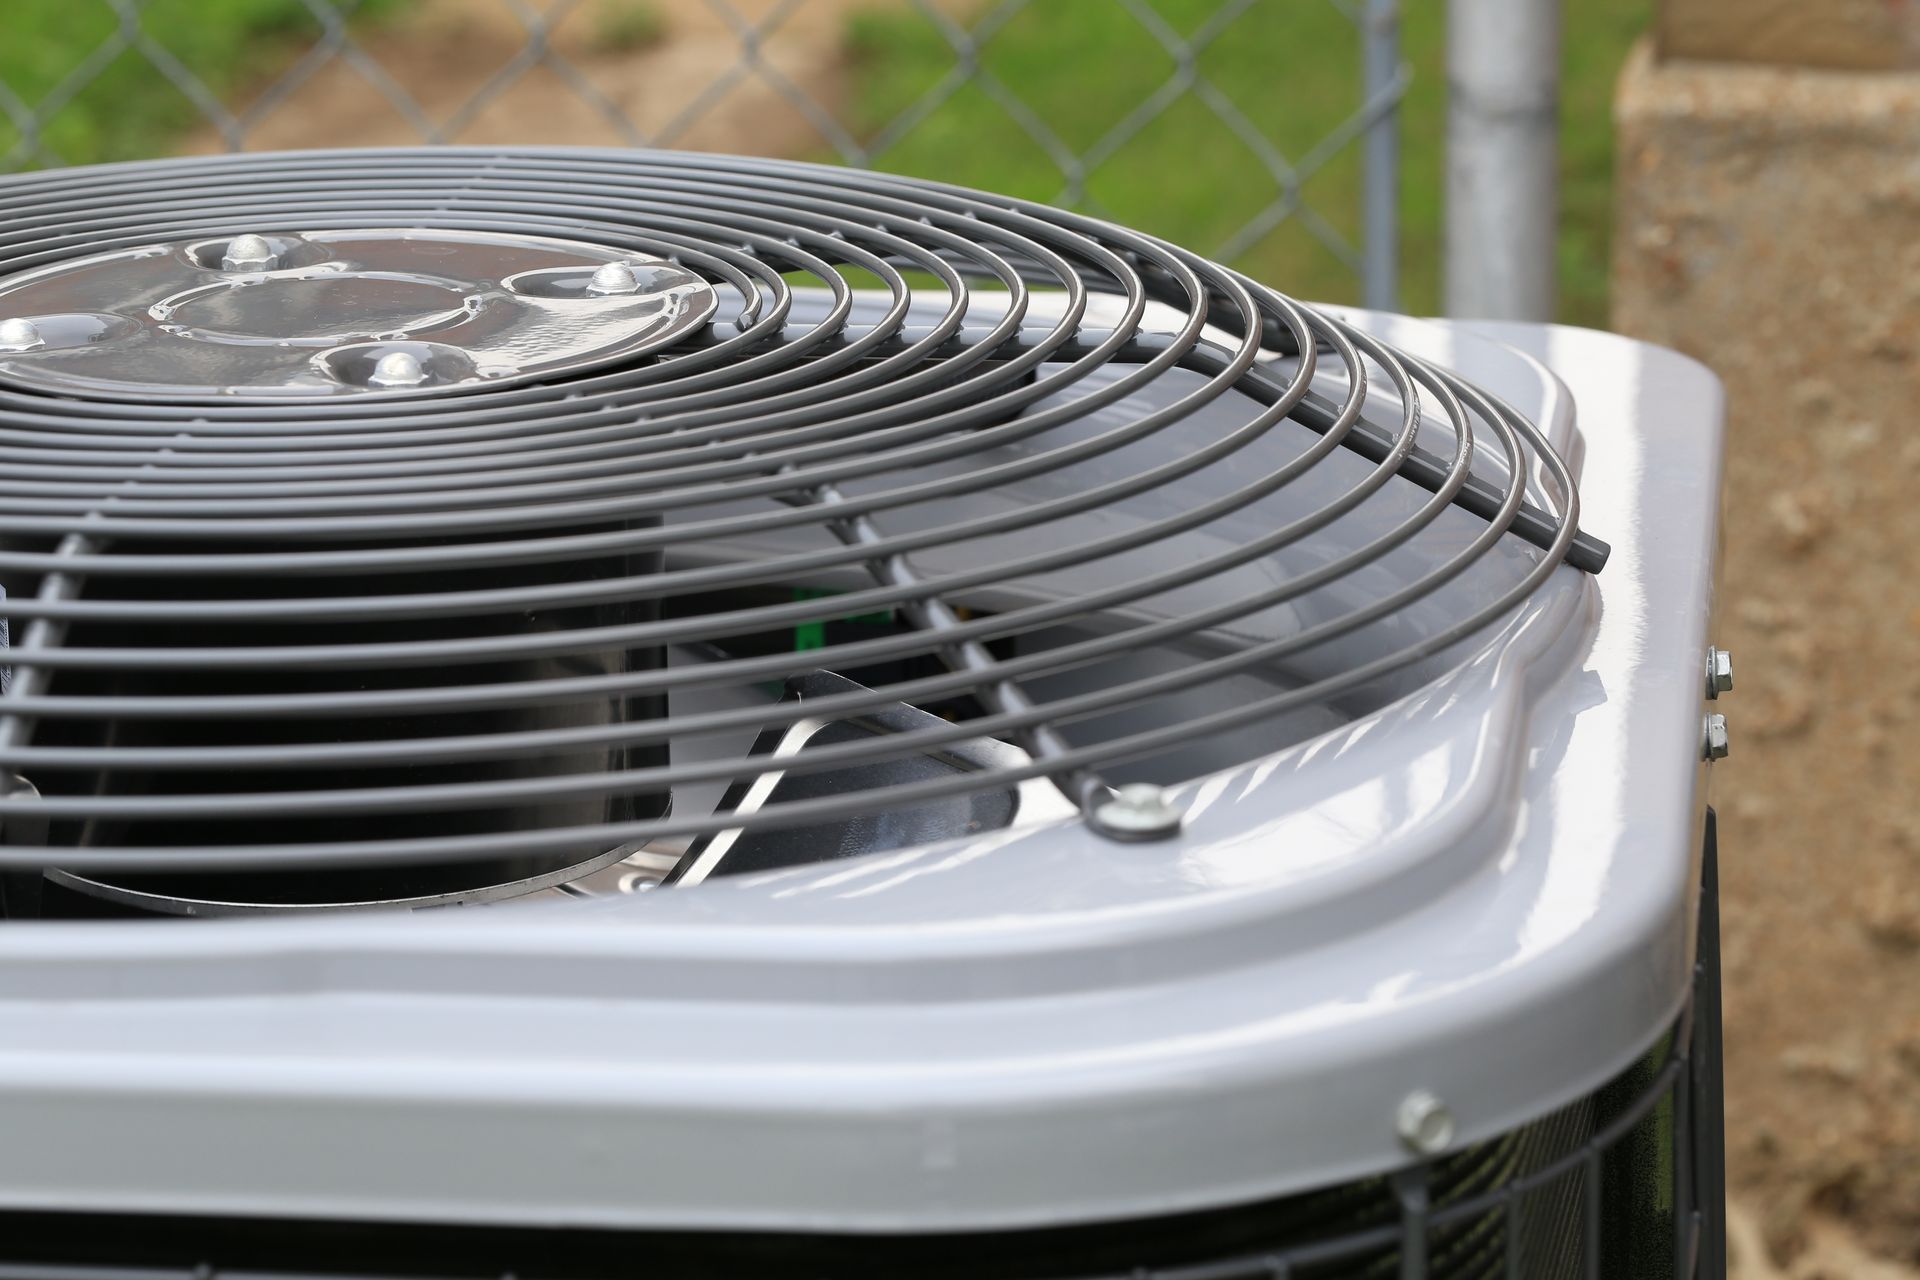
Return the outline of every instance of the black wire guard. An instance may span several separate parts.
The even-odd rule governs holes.
[[[0,573],[32,587],[10,599],[12,685],[0,702],[0,771],[34,783],[47,770],[199,774],[213,784],[175,793],[38,795],[24,785],[0,798],[0,869],[126,870],[424,863],[826,818],[1046,776],[1090,815],[1108,795],[1101,767],[1337,696],[1444,650],[1510,612],[1564,563],[1597,572],[1606,545],[1579,533],[1574,477],[1535,425],[1496,398],[1333,317],[1152,237],[1029,202],[859,171],[742,158],[637,151],[432,149],[191,159],[42,173],[0,180],[0,274],[153,240],[280,230],[412,225],[560,236],[662,256],[703,275],[723,296],[711,330],[661,358],[532,386],[328,403],[138,403],[0,390]],[[958,695],[975,698],[980,717],[888,740],[809,748],[783,764],[798,773],[991,735],[1020,743],[1033,760],[1023,767],[778,805],[749,816],[666,816],[597,825],[277,843],[57,846],[27,835],[29,822],[338,817],[467,812],[519,801],[654,791],[753,773],[743,758],[414,785],[219,791],[221,770],[315,770],[526,759],[566,748],[628,746]],[[268,753],[243,745],[36,742],[36,726],[54,722],[345,720],[604,701],[931,653],[946,671],[818,702],[502,732],[293,742]],[[1072,745],[1058,728],[1305,651],[1421,601],[1511,533],[1541,549],[1499,598],[1390,653],[1264,699]],[[1364,569],[1456,504],[1484,519],[1484,530],[1439,569],[1343,616],[1167,672],[1037,701],[1022,680],[1218,627]],[[975,617],[948,602],[983,586],[1126,554],[1275,494],[1339,449],[1375,464],[1342,498],[1211,560]],[[914,628],[810,651],[534,680],[439,679],[342,691],[248,691],[250,673],[432,670],[750,635],[873,610],[897,610]],[[1324,527],[1388,483],[1413,482],[1431,495],[1399,529],[1259,594],[1033,653],[996,657],[991,642],[1094,616],[1266,557]],[[1110,456],[1232,393],[1247,407],[1242,424],[1188,455],[1043,502],[890,534],[887,514]],[[1205,503],[1160,502],[1138,527],[1063,543],[1056,522],[1144,494],[1179,494],[1183,476],[1233,456],[1288,419],[1319,434],[1302,454]],[[873,585],[832,597],[592,625],[489,631],[477,621],[753,586],[788,587],[851,568]],[[833,541],[745,562],[435,588],[439,575],[570,565],[734,537],[825,530]],[[285,627],[288,642],[176,646],[68,642],[70,629],[108,636],[179,623]],[[236,680],[230,693],[61,693],[60,673],[137,671]],[[470,635],[301,642],[302,629],[427,619],[476,622]],[[958,572],[922,573],[913,553],[1015,533],[1028,553]],[[418,574],[405,592],[302,594],[303,581]],[[988,447],[1034,439],[1101,409],[1099,430],[1008,460]],[[1452,424],[1451,457],[1418,447],[1420,390]],[[856,325],[844,267],[879,282],[885,316]],[[1127,398],[1174,369],[1194,376],[1192,390],[1157,408]],[[794,280],[831,294],[824,319],[796,322]],[[1498,484],[1473,473],[1475,451],[1491,447],[1505,459]],[[967,311],[982,284],[1006,310],[988,323]],[[1174,308],[1175,333],[1144,326],[1150,302]],[[1557,512],[1527,500],[1527,475],[1540,474]],[[180,583],[222,583],[218,598],[178,598]],[[1328,366],[1345,371],[1339,399],[1312,380]],[[1031,288],[1059,293],[1038,321]]]

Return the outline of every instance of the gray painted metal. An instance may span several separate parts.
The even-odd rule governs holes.
[[[1615,538],[1613,568],[1597,579],[1563,566],[1499,625],[1396,679],[1394,700],[1306,742],[1175,788],[1186,822],[1176,840],[1115,845],[1071,818],[922,849],[670,892],[401,918],[376,914],[198,926],[14,924],[0,932],[0,1204],[443,1221],[932,1230],[1117,1218],[1243,1201],[1403,1166],[1396,1108],[1416,1088],[1447,1100],[1460,1143],[1498,1133],[1585,1093],[1643,1052],[1684,1004],[1693,968],[1690,925],[1710,767],[1700,761],[1701,669],[1712,597],[1722,400],[1714,377],[1684,357],[1609,335],[1549,327],[1446,325],[1351,313],[1364,329],[1469,376],[1530,413],[1578,464],[1589,517]]]
[[[1560,5],[1546,0],[1451,0],[1448,6],[1447,64],[1448,84],[1444,283],[1444,307],[1449,316],[1531,321],[1551,320],[1554,311],[1558,185]]]

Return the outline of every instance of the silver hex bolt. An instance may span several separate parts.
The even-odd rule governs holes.
[[[637,275],[629,265],[623,262],[608,262],[594,271],[587,286],[587,293],[597,296],[608,296],[632,294],[639,290],[639,281]]]
[[[1162,788],[1149,783],[1133,783],[1116,788],[1111,798],[1096,807],[1093,816],[1096,827],[1106,835],[1122,840],[1148,840],[1162,838],[1178,832],[1182,824],[1182,811],[1172,804]]]
[[[1709,647],[1706,660],[1706,698],[1716,699],[1720,693],[1733,690],[1733,672],[1730,653],[1715,647]]]
[[[42,344],[42,337],[36,325],[29,320],[19,316],[0,320],[0,350],[24,351]]]
[[[427,381],[428,375],[416,356],[406,351],[395,351],[379,357],[367,381],[372,385],[385,388],[398,388],[419,386]]]
[[[1729,754],[1730,744],[1727,718],[1724,714],[1713,713],[1706,716],[1703,734],[1703,758],[1709,761],[1723,759]]]
[[[232,271],[266,271],[274,269],[278,263],[278,256],[265,238],[259,235],[250,233],[237,236],[229,242],[223,254],[222,269]]]
[[[1396,1132],[1407,1147],[1418,1154],[1432,1157],[1441,1154],[1450,1146],[1455,1135],[1455,1122],[1450,1109],[1438,1098],[1426,1090],[1415,1090],[1402,1099],[1396,1111]]]

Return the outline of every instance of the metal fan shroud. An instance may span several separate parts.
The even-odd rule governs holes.
[[[1617,536],[1613,562],[1597,579],[1566,568],[1452,670],[1334,729],[1170,790],[1185,820],[1175,839],[1119,845],[1068,819],[911,850],[634,896],[473,911],[357,912],[274,920],[0,925],[0,1011],[14,1034],[0,1050],[0,1205],[442,1223],[879,1232],[970,1231],[1111,1220],[1237,1203],[1406,1166],[1396,1109],[1415,1088],[1445,1100],[1462,1144],[1507,1131],[1591,1090],[1668,1028],[1691,980],[1691,888],[1711,767],[1701,762],[1702,656],[1709,641],[1721,403],[1712,375],[1685,358],[1608,334],[1422,323],[1372,315],[1353,322],[1460,372],[1532,416],[1580,466],[1592,520]]]
[[[1425,323],[1312,308],[1152,237],[1009,198],[871,174],[733,158],[626,152],[457,150],[200,159],[0,178],[0,270],[24,272],[144,244],[397,227],[557,237],[679,263],[715,292],[712,321],[632,361],[468,393],[174,402],[0,388],[0,579],[8,586],[13,682],[0,700],[0,895],[44,877],[345,875],[375,883],[481,861],[682,852],[950,807],[981,828],[892,849],[627,894],[628,858],[537,900],[481,910],[304,912],[264,921],[0,921],[0,1206],[425,1223],[922,1233],[1109,1221],[1252,1201],[1408,1167],[1400,1110],[1418,1093],[1445,1102],[1457,1144],[1508,1132],[1589,1093],[1673,1026],[1695,959],[1688,928],[1708,776],[1701,736],[1721,409],[1711,376],[1679,357],[1606,334]],[[1101,819],[1107,802],[1143,783],[1177,822],[1129,843]],[[1026,790],[1055,794],[1057,807],[996,825]]]

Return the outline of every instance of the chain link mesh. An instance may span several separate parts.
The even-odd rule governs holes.
[[[1057,190],[1021,192],[1124,221],[1100,195],[1102,176],[1139,160],[1132,152],[1151,129],[1202,128],[1236,138],[1231,224],[1191,247],[1232,264],[1289,222],[1360,282],[1369,305],[1392,306],[1395,293],[1395,118],[1410,77],[1397,51],[1398,0],[868,0],[219,0],[70,0],[56,22],[61,39],[0,61],[0,171],[179,150],[204,151],[382,143],[577,142],[773,153],[892,169],[910,144],[922,169],[940,167],[939,142],[964,94],[994,104],[994,128],[1038,152],[1058,175]],[[1152,54],[1156,86],[1110,118],[1064,121],[1033,105],[1027,86],[995,64],[1010,31],[1056,5],[1110,27],[1125,15],[1132,59]],[[1345,34],[1345,48],[1274,49],[1274,60],[1348,59],[1351,100],[1318,139],[1282,146],[1270,119],[1292,91],[1276,72],[1269,102],[1251,104],[1219,84],[1208,61],[1225,44],[1272,31],[1273,20],[1310,27],[1320,42],[1330,21]],[[847,34],[864,14],[920,26],[944,62],[882,119],[845,86]],[[1322,209],[1307,187],[1340,156],[1364,151],[1364,168],[1338,209]],[[1093,57],[1067,74],[1098,78],[1107,72]],[[126,110],[152,114],[153,120],[116,121]],[[153,107],[155,82],[172,87]]]

